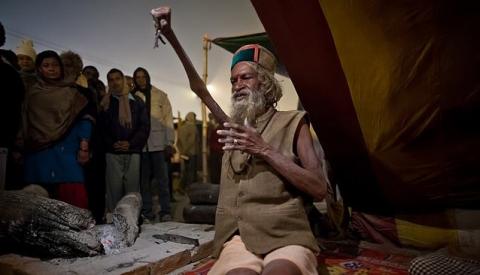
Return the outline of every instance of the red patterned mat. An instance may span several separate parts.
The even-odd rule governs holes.
[[[375,275],[379,274],[400,275],[407,275],[411,260],[418,254],[400,250],[393,250],[377,245],[363,242],[359,245],[353,244],[346,245],[337,243],[328,245],[317,258],[320,266],[325,266],[329,275],[352,274],[366,274]]]

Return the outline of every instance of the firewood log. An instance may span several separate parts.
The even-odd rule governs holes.
[[[140,193],[130,193],[121,199],[114,210],[113,216],[114,224],[96,226],[90,211],[76,207],[67,203],[19,190],[21,191],[6,191],[0,192],[0,244],[2,251],[9,250],[4,247],[14,245],[22,248],[31,255],[37,255],[45,257],[77,257],[98,255],[106,252],[111,253],[118,249],[133,245],[139,233],[138,220],[142,204]]]
[[[95,234],[90,230],[95,224],[91,214],[88,210],[82,209],[60,201],[39,196],[23,191],[4,191],[0,193],[0,243],[2,239],[7,243],[18,243],[26,247],[32,248],[32,252],[37,251],[47,255],[52,255],[61,257],[82,256],[90,256],[99,254],[103,252],[103,248],[100,242],[96,239]]]

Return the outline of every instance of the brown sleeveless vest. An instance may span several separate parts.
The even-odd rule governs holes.
[[[289,183],[264,160],[238,151],[224,153],[222,164],[220,192],[216,215],[214,247],[214,256],[218,257],[224,243],[238,230],[248,250],[256,254],[266,254],[275,249],[289,245],[302,245],[314,251],[319,250],[309,224],[303,205],[303,198],[294,191],[294,187]],[[298,160],[293,151],[294,136],[301,119],[305,116],[305,112],[294,111],[278,112],[272,108],[257,119],[257,130],[261,133],[264,140],[283,154],[294,161]]]

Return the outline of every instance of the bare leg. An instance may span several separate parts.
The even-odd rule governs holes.
[[[226,275],[257,275],[259,274],[250,269],[246,268],[235,268],[226,273]]]
[[[299,268],[292,262],[288,260],[278,259],[279,260],[274,260],[266,265],[262,273],[262,275],[272,275],[276,274],[289,275],[302,275],[302,274]]]

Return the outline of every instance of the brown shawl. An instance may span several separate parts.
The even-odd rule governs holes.
[[[23,133],[24,149],[31,151],[40,150],[47,147],[62,137],[70,128],[72,124],[83,108],[87,105],[88,101],[76,88],[69,84],[63,82],[53,83],[48,83],[39,79],[26,94],[23,113]]]
[[[107,110],[109,108],[111,95],[116,96],[119,101],[119,111],[118,118],[121,125],[126,128],[132,128],[132,120],[130,107],[129,102],[129,96],[130,90],[127,84],[126,79],[124,79],[124,85],[122,91],[117,91],[110,89],[108,93],[103,97],[100,104],[103,111]]]

